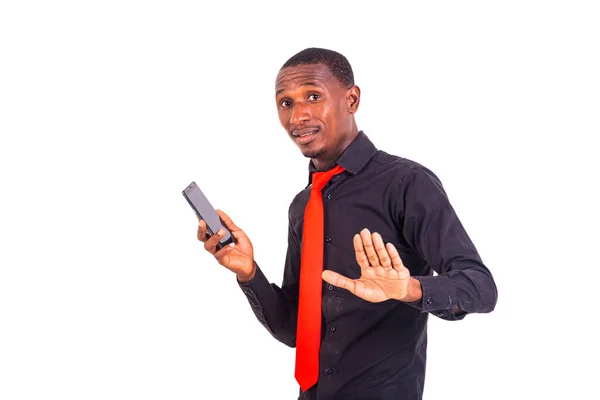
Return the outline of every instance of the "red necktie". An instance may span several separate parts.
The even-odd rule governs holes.
[[[339,165],[329,171],[313,173],[310,196],[305,210],[302,243],[297,330],[296,345],[296,367],[295,376],[302,390],[306,391],[318,381],[319,369],[319,352],[321,336],[322,290],[322,279],[324,248],[324,215],[322,195],[321,190],[333,176],[344,171],[344,168]]]

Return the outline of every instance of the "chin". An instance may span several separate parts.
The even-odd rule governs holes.
[[[317,158],[321,156],[326,152],[326,148],[324,147],[320,147],[318,148],[301,150],[303,155],[308,158]]]

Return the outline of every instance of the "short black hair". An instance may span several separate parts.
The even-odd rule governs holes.
[[[323,64],[327,66],[330,71],[344,86],[348,88],[354,85],[354,76],[352,68],[346,57],[335,51],[327,49],[311,47],[313,48],[307,48],[299,52],[286,61],[280,70],[289,67],[306,64]]]

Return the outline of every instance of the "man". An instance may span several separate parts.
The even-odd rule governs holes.
[[[326,49],[308,48],[293,56],[281,68],[276,79],[276,103],[281,124],[305,157],[309,157],[309,185],[294,198],[289,209],[288,246],[282,285],[270,284],[253,258],[253,248],[248,236],[220,209],[221,218],[239,242],[215,252],[221,233],[207,239],[204,221],[199,221],[198,238],[219,263],[234,272],[257,318],[276,339],[296,349],[296,378],[300,385],[300,399],[422,399],[425,373],[428,313],[446,320],[460,320],[470,313],[485,313],[493,310],[497,300],[497,290],[493,279],[455,213],[438,178],[430,170],[415,162],[378,150],[363,132],[358,130],[354,116],[360,103],[360,88],[355,85],[352,68],[343,55]]]

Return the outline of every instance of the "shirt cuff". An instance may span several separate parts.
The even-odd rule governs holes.
[[[453,282],[447,276],[439,275],[435,276],[414,276],[421,284],[422,298],[415,302],[408,304],[424,312],[429,312],[443,319],[455,320],[464,318],[464,313],[456,315],[452,310],[458,307],[458,300]]]
[[[269,282],[257,264],[255,263],[256,270],[253,278],[247,282],[241,282],[236,278],[237,282],[253,308],[257,308],[271,296],[273,296],[272,288]]]

